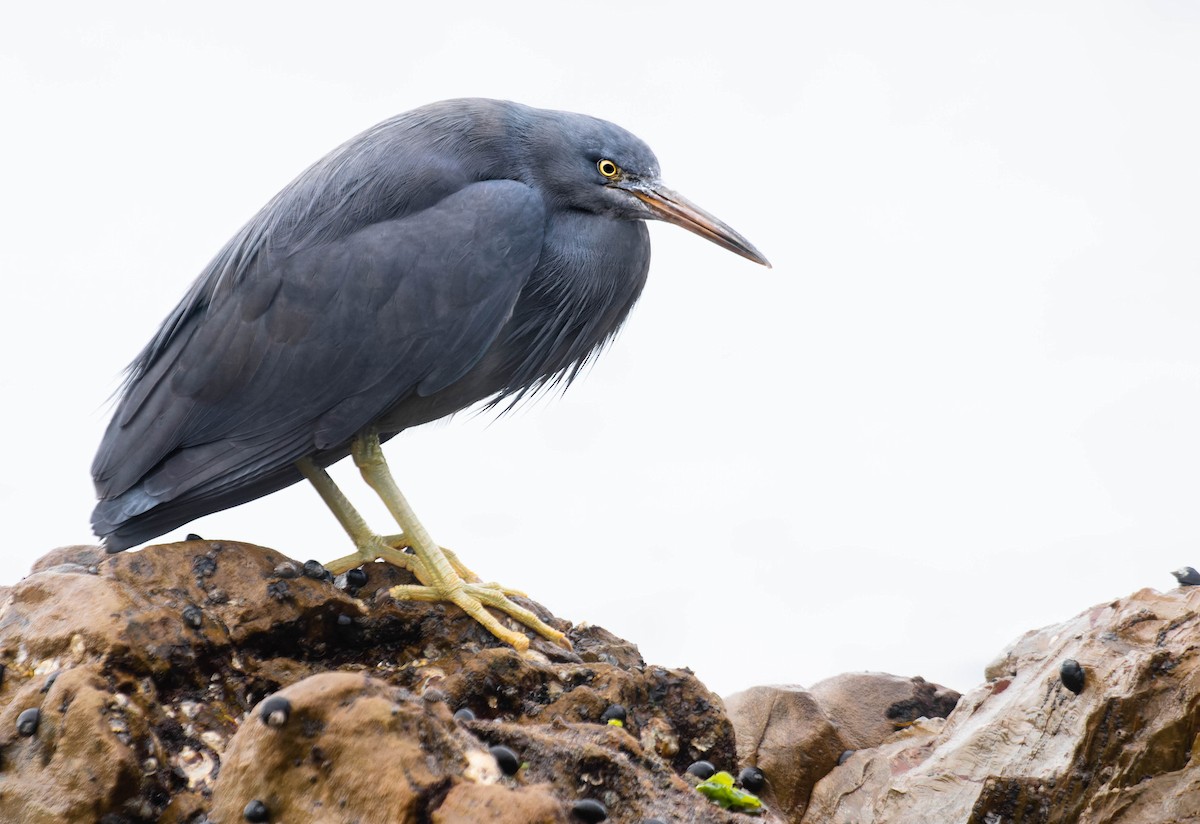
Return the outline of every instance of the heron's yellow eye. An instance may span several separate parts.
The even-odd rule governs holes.
[[[620,168],[612,161],[608,159],[602,159],[597,162],[598,171],[605,177],[610,179],[614,179],[620,175]]]

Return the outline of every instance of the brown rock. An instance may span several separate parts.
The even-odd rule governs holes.
[[[877,672],[841,674],[814,684],[809,691],[836,727],[848,748],[856,750],[878,746],[895,731],[911,724],[919,718],[944,718],[953,710],[960,697],[959,693],[926,681],[921,677],[908,678]]]
[[[252,545],[218,541],[190,542],[153,546],[142,551],[115,554],[101,567],[101,574],[122,583],[151,603],[165,607],[170,615],[172,627],[182,623],[180,616],[188,606],[197,606],[209,620],[202,621],[198,633],[211,643],[253,646],[259,639],[274,648],[283,637],[292,638],[292,650],[308,644],[319,655],[330,640],[330,626],[340,614],[361,615],[366,611],[361,603],[327,582],[308,578],[280,579],[274,569],[289,559],[277,551]],[[188,635],[188,644],[194,644],[194,636]],[[152,632],[148,640],[159,640]]]
[[[89,574],[81,567],[72,568],[54,564],[47,570],[33,574],[14,585],[0,617],[0,652],[17,672],[27,667],[31,670],[39,666],[45,671],[55,670],[69,662],[79,663],[85,659],[129,648],[124,626],[114,616],[128,617],[138,613],[143,605],[135,604],[131,594],[123,587],[109,579]]]
[[[103,547],[95,545],[71,545],[54,549],[37,560],[31,568],[31,572],[39,572],[59,566],[74,566],[81,567],[84,572],[96,566],[107,556]]]
[[[599,801],[609,810],[610,820],[636,822],[649,817],[692,824],[733,824],[744,821],[743,817],[722,811],[693,790],[693,784],[684,779],[624,729],[596,724],[534,724],[475,721],[468,726],[489,744],[501,744],[512,749],[525,765],[517,776],[521,780],[552,787],[558,797],[568,802],[589,798]],[[781,820],[770,814],[764,821],[776,822]]]
[[[789,820],[798,821],[805,811],[812,787],[836,765],[838,757],[848,747],[836,728],[811,694],[800,686],[759,686],[726,697],[725,706],[736,732],[739,764],[758,766],[767,778],[767,787],[761,795],[768,805],[776,808]]]
[[[499,824],[567,824],[568,818],[561,803],[546,792],[533,788],[511,789],[495,785],[459,784],[452,789],[438,808],[431,815],[431,824],[478,824],[484,822]]]
[[[1200,769],[1190,763],[1183,770],[1152,777],[1134,787],[1106,790],[1091,804],[1085,814],[1090,821],[1112,824],[1147,824],[1151,822],[1169,822],[1173,824],[1200,824]]]
[[[19,690],[6,691],[6,703],[0,715],[0,748],[3,760],[3,776],[0,785],[0,821],[35,824],[98,820],[106,813],[119,813],[139,817],[152,811],[142,795],[153,788],[145,780],[132,739],[145,734],[145,724],[112,696],[103,680],[84,668],[74,668],[28,679]],[[34,735],[22,736],[17,733],[17,716],[28,708],[40,708],[40,720]]]
[[[334,817],[345,822],[417,822],[457,783],[462,781],[473,763],[486,765],[491,771],[483,777],[494,781],[499,777],[492,758],[478,742],[454,724],[444,706],[434,713],[406,691],[361,674],[326,673],[309,677],[276,693],[292,702],[290,718],[279,727],[266,725],[252,712],[230,740],[221,759],[221,772],[213,787],[211,816],[215,822],[237,822],[248,802],[257,799],[265,803],[275,821],[315,821]]]
[[[671,745],[657,750],[679,773],[698,758],[732,766],[736,758],[733,727],[722,711],[719,697],[706,690],[690,672],[656,667],[629,670],[607,664],[554,664],[537,656],[521,655],[509,647],[496,647],[480,651],[457,664],[455,673],[446,676],[444,667],[431,664],[436,676],[407,684],[416,692],[430,685],[440,688],[453,708],[468,707],[481,719],[582,722],[598,724],[605,709],[614,703],[627,707],[626,732],[638,737],[649,724],[660,738],[669,738]]]
[[[539,639],[519,655],[453,607],[395,602],[386,594],[390,584],[412,581],[406,572],[380,564],[367,566],[368,584],[352,594],[321,580],[286,574],[295,562],[270,549],[222,541],[192,541],[100,558],[89,546],[58,550],[7,593],[0,616],[0,821],[87,821],[237,824],[248,801],[263,800],[276,822],[392,822],[492,820],[495,809],[512,821],[559,822],[581,797],[604,801],[614,822],[638,822],[656,814],[669,820],[721,824],[741,820],[704,800],[678,773],[701,756],[731,769],[735,760],[733,729],[719,702],[689,671],[646,666],[635,646],[597,627],[573,627],[527,599],[523,603],[569,634],[577,653]],[[282,727],[266,726],[251,710],[273,692],[289,697],[294,711]],[[501,777],[488,745],[510,745],[528,765],[511,778]],[[32,738],[16,735],[16,716],[30,705],[42,709],[41,726]],[[611,702],[626,705],[629,719],[625,730],[599,724],[599,716]],[[480,719],[463,725],[452,718],[453,709],[472,708]],[[779,824],[780,818],[768,812],[761,824]]]
[[[0,660],[7,656],[21,666],[27,658],[45,669],[86,661],[120,661],[121,668],[137,674],[160,673],[195,666],[196,658],[232,644],[253,644],[259,635],[268,647],[286,638],[293,649],[306,640],[315,646],[328,639],[329,627],[340,613],[361,614],[363,605],[328,584],[305,578],[288,581],[287,606],[281,609],[265,590],[274,580],[272,570],[285,556],[271,550],[235,544],[228,565],[220,562],[226,546],[213,541],[205,553],[197,553],[195,541],[105,557],[91,575],[80,565],[54,563],[15,584],[0,616]],[[190,626],[184,613],[190,608],[199,612],[199,627]],[[214,601],[212,592],[219,589],[222,595]]]

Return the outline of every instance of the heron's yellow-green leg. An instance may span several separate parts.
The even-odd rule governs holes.
[[[534,614],[509,600],[504,588],[464,581],[446,554],[433,540],[420,522],[395,482],[387,466],[377,434],[372,432],[355,438],[351,446],[352,457],[367,483],[381,498],[401,528],[405,541],[419,561],[411,571],[424,586],[395,586],[389,592],[399,600],[446,601],[457,605],[495,636],[519,650],[525,650],[529,644],[528,638],[501,625],[484,605],[494,607],[550,640],[570,646],[564,635],[543,622]]]
[[[415,573],[418,557],[402,552],[392,539],[403,536],[379,536],[372,532],[361,515],[348,500],[325,470],[314,463],[308,458],[303,458],[296,462],[296,466],[317,491],[356,546],[356,552],[329,562],[324,565],[331,573],[340,574],[363,564],[373,562],[380,559]]]
[[[363,564],[383,560],[412,572],[418,560],[415,555],[397,551],[410,547],[410,543],[403,534],[380,536],[371,531],[361,515],[348,500],[325,470],[317,466],[307,457],[297,462],[297,467],[314,487],[359,549],[355,553],[328,562],[324,566],[336,575]],[[482,583],[481,579],[461,562],[451,550],[442,548],[455,571],[468,583]],[[523,592],[493,583],[486,585],[512,595],[524,596]]]

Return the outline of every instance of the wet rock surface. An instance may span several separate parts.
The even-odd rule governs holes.
[[[231,824],[249,819],[292,822],[570,822],[572,806],[589,799],[604,805],[609,821],[734,822],[746,817],[721,810],[697,793],[686,766],[700,758],[737,773],[734,733],[722,705],[689,671],[645,665],[634,646],[597,627],[569,625],[528,601],[523,602],[571,638],[573,653],[538,638],[524,654],[501,644],[453,607],[393,601],[387,587],[412,582],[405,572],[378,564],[366,567],[366,577],[306,575],[304,563],[260,546],[197,539],[108,557],[95,547],[68,547],[50,554],[5,594],[0,613],[0,821]],[[505,746],[520,760],[515,773],[507,776],[488,749]],[[624,727],[607,725],[600,718],[615,703],[627,708]],[[17,718],[34,708],[34,732],[20,732]],[[455,720],[454,711],[466,708],[475,719]],[[771,811],[757,821],[784,821]]]

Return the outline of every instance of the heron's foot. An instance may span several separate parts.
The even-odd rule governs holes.
[[[439,547],[455,571],[466,583],[482,583],[482,579],[464,564],[453,551],[444,547]],[[401,551],[413,548],[413,543],[403,534],[381,536],[382,541],[387,545]],[[523,594],[518,592],[514,594]]]
[[[529,640],[525,635],[506,628],[484,607],[492,607],[507,615],[551,641],[570,650],[571,646],[565,635],[547,624],[531,611],[520,606],[509,599],[509,595],[521,595],[516,591],[493,583],[485,584],[464,582],[456,585],[447,586],[402,585],[391,588],[390,594],[398,600],[436,602],[441,601],[455,604],[500,640],[522,651],[528,648]]]

